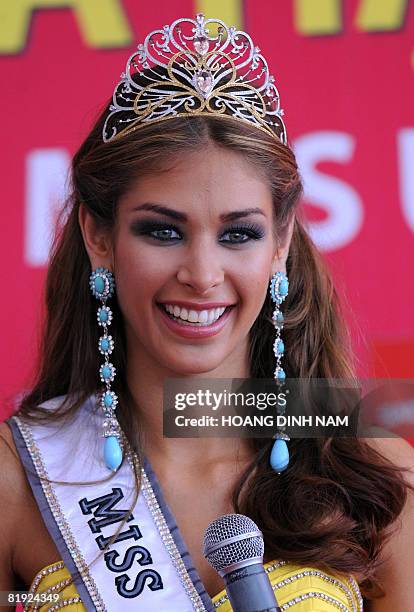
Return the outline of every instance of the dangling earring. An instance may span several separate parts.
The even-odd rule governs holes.
[[[97,313],[98,324],[103,328],[103,333],[99,339],[98,344],[99,352],[103,355],[105,360],[99,369],[100,379],[105,386],[100,398],[100,404],[104,412],[105,418],[103,425],[104,449],[104,461],[108,469],[115,472],[122,463],[122,454],[120,428],[115,415],[115,410],[118,403],[118,397],[111,389],[111,384],[114,379],[116,372],[114,365],[109,360],[109,355],[113,352],[114,346],[112,336],[108,335],[108,327],[111,323],[113,315],[111,309],[106,305],[106,301],[113,296],[115,287],[114,278],[111,272],[104,268],[100,267],[91,273],[89,282],[91,291],[94,297],[102,302]]]
[[[276,364],[274,376],[279,388],[283,387],[286,377],[285,372],[281,366],[281,360],[285,350],[284,343],[280,336],[284,321],[284,317],[279,307],[286,298],[288,294],[289,285],[287,276],[280,272],[276,272],[272,278],[270,284],[270,293],[272,300],[275,304],[275,308],[272,316],[272,320],[276,331],[276,337],[274,341],[273,348],[276,360]],[[289,461],[289,452],[287,442],[291,438],[282,430],[285,428],[280,428],[274,437],[275,441],[272,448],[270,456],[270,466],[279,474],[288,467]]]

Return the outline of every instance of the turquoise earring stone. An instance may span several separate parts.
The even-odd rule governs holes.
[[[105,283],[103,278],[99,276],[97,276],[94,280],[95,289],[98,294],[102,294],[104,292],[105,288]]]
[[[122,463],[122,450],[119,442],[116,436],[109,436],[105,438],[104,449],[104,457],[105,463],[108,469],[112,471],[116,471]]]
[[[113,398],[111,394],[107,392],[104,395],[103,399],[105,407],[110,408],[112,407],[113,403]]]
[[[273,445],[270,457],[270,465],[275,471],[279,473],[283,471],[288,467],[289,461],[289,452],[287,444],[285,440],[281,439],[276,439]]]
[[[109,366],[105,365],[104,365],[102,369],[102,375],[105,380],[110,379],[112,372]]]
[[[283,296],[287,296],[288,292],[288,281],[286,278],[282,278],[282,279],[279,284],[278,290],[280,295]]]
[[[100,341],[100,350],[104,352],[106,352],[108,351],[110,347],[109,340],[106,338],[101,338]]]

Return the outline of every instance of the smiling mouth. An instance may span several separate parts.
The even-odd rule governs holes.
[[[232,305],[225,307],[216,308],[199,311],[183,308],[177,306],[165,304],[158,304],[159,307],[174,321],[184,326],[195,327],[207,327],[215,323],[228,311],[233,307]]]

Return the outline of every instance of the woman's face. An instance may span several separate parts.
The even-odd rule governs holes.
[[[277,252],[272,229],[272,199],[269,185],[254,167],[237,154],[214,146],[201,152],[182,156],[174,168],[160,174],[141,178],[119,203],[116,227],[113,236],[113,265],[119,304],[125,318],[129,357],[138,363],[148,359],[179,375],[208,373],[218,376],[231,376],[233,364],[247,363],[248,333],[259,313],[266,296],[269,280],[275,271],[283,268],[275,257]]]

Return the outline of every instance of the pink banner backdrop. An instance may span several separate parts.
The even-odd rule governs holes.
[[[216,2],[181,0],[142,3],[131,0],[100,1],[27,0],[4,3],[0,28],[0,70],[2,86],[2,221],[1,225],[2,285],[1,313],[2,331],[0,417],[9,413],[19,394],[30,385],[42,317],[41,298],[53,221],[65,193],[65,178],[70,159],[105,100],[109,97],[131,50],[151,30],[204,8],[209,16],[225,16],[232,12],[268,58],[280,92],[290,140],[296,151],[306,188],[305,206],[311,234],[330,262],[338,287],[347,298],[347,314],[360,364],[360,376],[414,377],[413,268],[414,254],[414,9],[412,1],[332,0],[248,0],[243,3],[226,0],[225,14]]]

